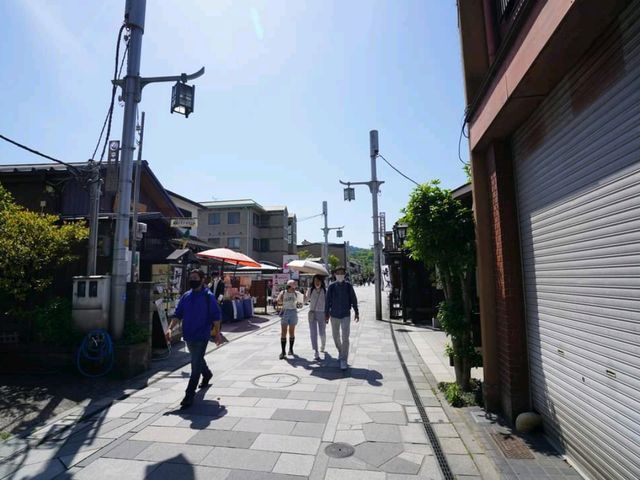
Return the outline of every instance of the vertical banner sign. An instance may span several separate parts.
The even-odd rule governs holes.
[[[380,223],[379,230],[381,239],[384,239],[384,235],[386,231],[386,216],[385,212],[381,212],[379,215],[380,219]]]
[[[294,272],[289,269],[288,266],[289,262],[300,259],[298,255],[283,255],[283,274],[287,274],[291,278],[298,280],[299,276],[298,272]]]

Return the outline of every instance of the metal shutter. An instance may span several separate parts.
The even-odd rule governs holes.
[[[595,479],[640,479],[640,0],[634,0],[620,18],[561,82],[513,137],[512,146],[515,168],[525,292],[531,384],[534,408],[543,415],[546,432],[583,473]],[[596,100],[580,101],[580,95],[590,95]]]

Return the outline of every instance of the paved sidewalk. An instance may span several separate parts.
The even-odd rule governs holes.
[[[196,403],[185,412],[178,409],[190,373],[183,367],[88,419],[82,419],[80,411],[58,419],[27,438],[29,449],[14,453],[19,446],[17,439],[0,444],[0,478],[23,479],[166,479],[357,479],[370,480],[443,479],[442,468],[458,479],[502,478],[480,438],[445,404],[432,386],[434,379],[408,335],[413,328],[393,323],[399,351],[413,384],[408,383],[394,346],[389,321],[374,321],[373,288],[358,287],[362,321],[352,325],[351,368],[344,374],[339,368],[329,328],[326,359],[313,363],[305,311],[301,312],[296,342],[297,357],[279,360],[279,325],[268,326],[207,354],[214,371],[213,387],[199,393]],[[329,456],[326,449],[337,441],[346,444],[335,450],[338,455],[354,447],[352,456]],[[423,417],[430,422],[425,429]]]

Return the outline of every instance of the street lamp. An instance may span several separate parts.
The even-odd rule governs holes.
[[[407,224],[396,224],[395,226],[396,238],[396,242],[399,249],[401,250],[404,244],[406,237],[408,228]]]
[[[355,189],[349,186],[349,183],[347,187],[348,188],[344,188],[344,200],[346,201],[350,201],[355,200]]]
[[[338,238],[342,238],[343,234],[342,230],[338,229],[336,233]]]
[[[189,114],[193,112],[194,108],[194,102],[195,86],[187,85],[184,80],[180,80],[172,87],[171,108],[171,113],[176,113],[181,114],[188,118]]]

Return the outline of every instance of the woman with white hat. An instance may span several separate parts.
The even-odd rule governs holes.
[[[285,358],[285,354],[287,335],[287,329],[289,334],[289,350],[288,354],[294,356],[293,347],[295,340],[295,328],[298,322],[297,306],[299,302],[297,293],[295,289],[296,284],[295,280],[288,280],[286,289],[278,294],[277,303],[281,303],[283,307],[281,323],[281,345],[282,351],[279,357],[281,360]]]

